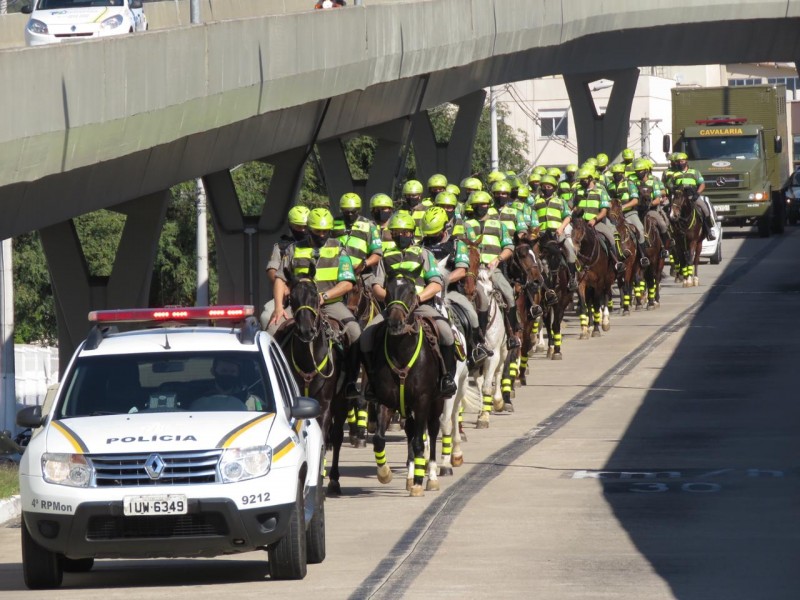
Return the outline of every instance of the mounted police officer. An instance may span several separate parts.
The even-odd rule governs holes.
[[[573,202],[574,208],[583,210],[583,219],[587,221],[587,225],[594,228],[607,242],[607,249],[615,264],[614,269],[620,274],[625,268],[617,248],[616,231],[606,220],[607,215],[610,204],[607,192],[603,189],[596,186],[593,171],[586,167],[582,167],[577,174],[579,184],[575,191]]]
[[[397,212],[390,220],[389,225],[396,247],[386,251],[383,257],[381,274],[373,287],[373,292],[377,298],[384,300],[386,296],[384,275],[391,273],[401,273],[414,279],[417,290],[418,304],[414,311],[414,315],[428,317],[435,323],[439,339],[439,344],[446,371],[442,374],[439,384],[442,396],[447,397],[452,396],[457,390],[455,379],[456,362],[454,345],[455,341],[449,321],[436,310],[432,303],[434,298],[443,288],[443,280],[433,256],[430,251],[415,243],[414,236],[416,225],[412,217],[405,212]],[[375,341],[376,326],[384,321],[385,315],[381,314],[375,317],[365,329],[360,342],[361,355],[368,375],[373,371],[372,355]],[[368,385],[365,395],[375,394]]]
[[[639,190],[633,181],[625,176],[625,168],[623,164],[612,165],[612,178],[607,187],[609,195],[620,202],[625,221],[633,226],[636,232],[636,241],[640,257],[640,263],[643,268],[649,266],[649,261],[646,256],[645,251],[646,240],[643,225],[638,213],[639,197]],[[646,165],[643,159],[638,159],[634,164],[634,170],[638,166]]]
[[[643,190],[648,189],[650,192],[651,200],[649,206],[641,207],[640,214],[649,214],[654,216],[662,243],[661,256],[666,259],[669,255],[667,248],[669,244],[669,222],[661,207],[664,200],[663,191],[663,184],[656,178],[652,174],[650,163],[645,159],[640,159],[634,162],[635,175],[632,180],[639,190],[639,201],[643,203]]]
[[[334,220],[330,212],[323,208],[315,208],[309,212],[307,223],[309,236],[288,246],[277,270],[273,290],[275,308],[269,323],[270,329],[276,330],[289,316],[284,308],[284,299],[290,294],[289,281],[306,276],[311,272],[320,294],[321,312],[325,317],[335,319],[342,324],[345,337],[345,395],[348,400],[358,399],[359,394],[356,384],[360,369],[359,355],[357,343],[361,334],[361,327],[342,300],[353,287],[356,278],[351,260],[338,240],[332,236]]]
[[[576,255],[571,239],[565,235],[565,230],[571,220],[571,215],[567,201],[556,194],[557,183],[554,177],[548,175],[542,178],[540,194],[537,198],[533,206],[541,232],[552,231],[563,248],[570,275],[569,282],[569,291],[575,291],[578,286],[577,278]]]
[[[675,156],[678,169],[673,176],[673,183],[675,188],[680,187],[690,187],[695,189],[696,194],[695,203],[696,207],[700,210],[703,218],[703,227],[706,238],[712,241],[716,239],[716,234],[714,230],[710,207],[702,196],[705,186],[703,176],[696,170],[688,166],[688,157],[684,152],[680,152]]]
[[[335,234],[351,260],[354,271],[357,276],[362,276],[365,288],[370,288],[374,280],[375,269],[380,262],[383,251],[381,241],[380,232],[376,224],[369,219],[361,215],[362,202],[359,195],[351,192],[343,195],[340,200],[341,220],[334,223]]]

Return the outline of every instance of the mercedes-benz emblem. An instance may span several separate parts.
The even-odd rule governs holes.
[[[157,454],[151,454],[145,462],[144,466],[145,470],[151,479],[155,480],[160,478],[163,473],[165,468],[165,464],[162,458]]]
[[[715,183],[717,187],[724,187],[727,182],[726,178],[723,176],[719,176],[718,178],[717,176]]]

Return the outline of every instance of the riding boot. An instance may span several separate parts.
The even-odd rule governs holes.
[[[478,365],[488,358],[493,352],[485,346],[485,339],[479,327],[476,327],[472,329],[472,335],[471,340],[472,350],[470,354],[470,362],[473,367]]]
[[[578,289],[577,270],[576,263],[572,262],[568,263],[568,267],[570,275],[569,278],[568,287],[569,291],[573,292]]]
[[[489,318],[489,314],[488,311],[477,311],[478,321],[478,330],[480,337],[480,343],[484,348],[489,357],[493,355],[493,351],[489,348],[485,346],[485,341]]]
[[[355,400],[359,398],[360,394],[356,382],[359,375],[361,364],[361,357],[357,347],[350,347],[345,354],[345,387],[344,392],[346,400]]]
[[[650,264],[650,262],[646,255],[646,250],[645,252],[644,244],[637,242],[637,246],[640,257],[639,263],[642,268],[647,268]]]
[[[506,317],[510,326],[510,331],[507,342],[507,347],[509,350],[520,347],[521,344],[518,335],[521,330],[516,309],[516,305],[513,304],[505,310]]]
[[[661,238],[662,243],[661,258],[666,259],[669,257],[669,251],[666,247],[669,245],[670,239],[668,232],[661,233],[659,229],[659,234]]]
[[[454,395],[457,390],[457,386],[455,382],[456,364],[455,349],[454,344],[448,345],[440,344],[440,349],[442,356],[446,371],[440,378],[440,390],[442,397],[447,398]]]
[[[703,215],[703,227],[705,234],[706,239],[710,241],[716,240],[716,233],[713,227],[710,217]]]
[[[625,266],[622,258],[619,253],[615,244],[609,242],[608,246],[611,258],[614,262],[614,268],[617,274],[621,274],[625,270]]]

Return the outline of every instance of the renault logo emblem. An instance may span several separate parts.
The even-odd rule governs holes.
[[[155,480],[160,478],[163,473],[165,468],[165,464],[162,458],[157,454],[151,454],[145,462],[144,466],[145,470],[151,479]]]

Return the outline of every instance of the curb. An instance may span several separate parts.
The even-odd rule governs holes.
[[[0,499],[0,525],[3,525],[12,520],[19,517],[21,513],[21,504],[19,495],[16,495],[9,498]]]

